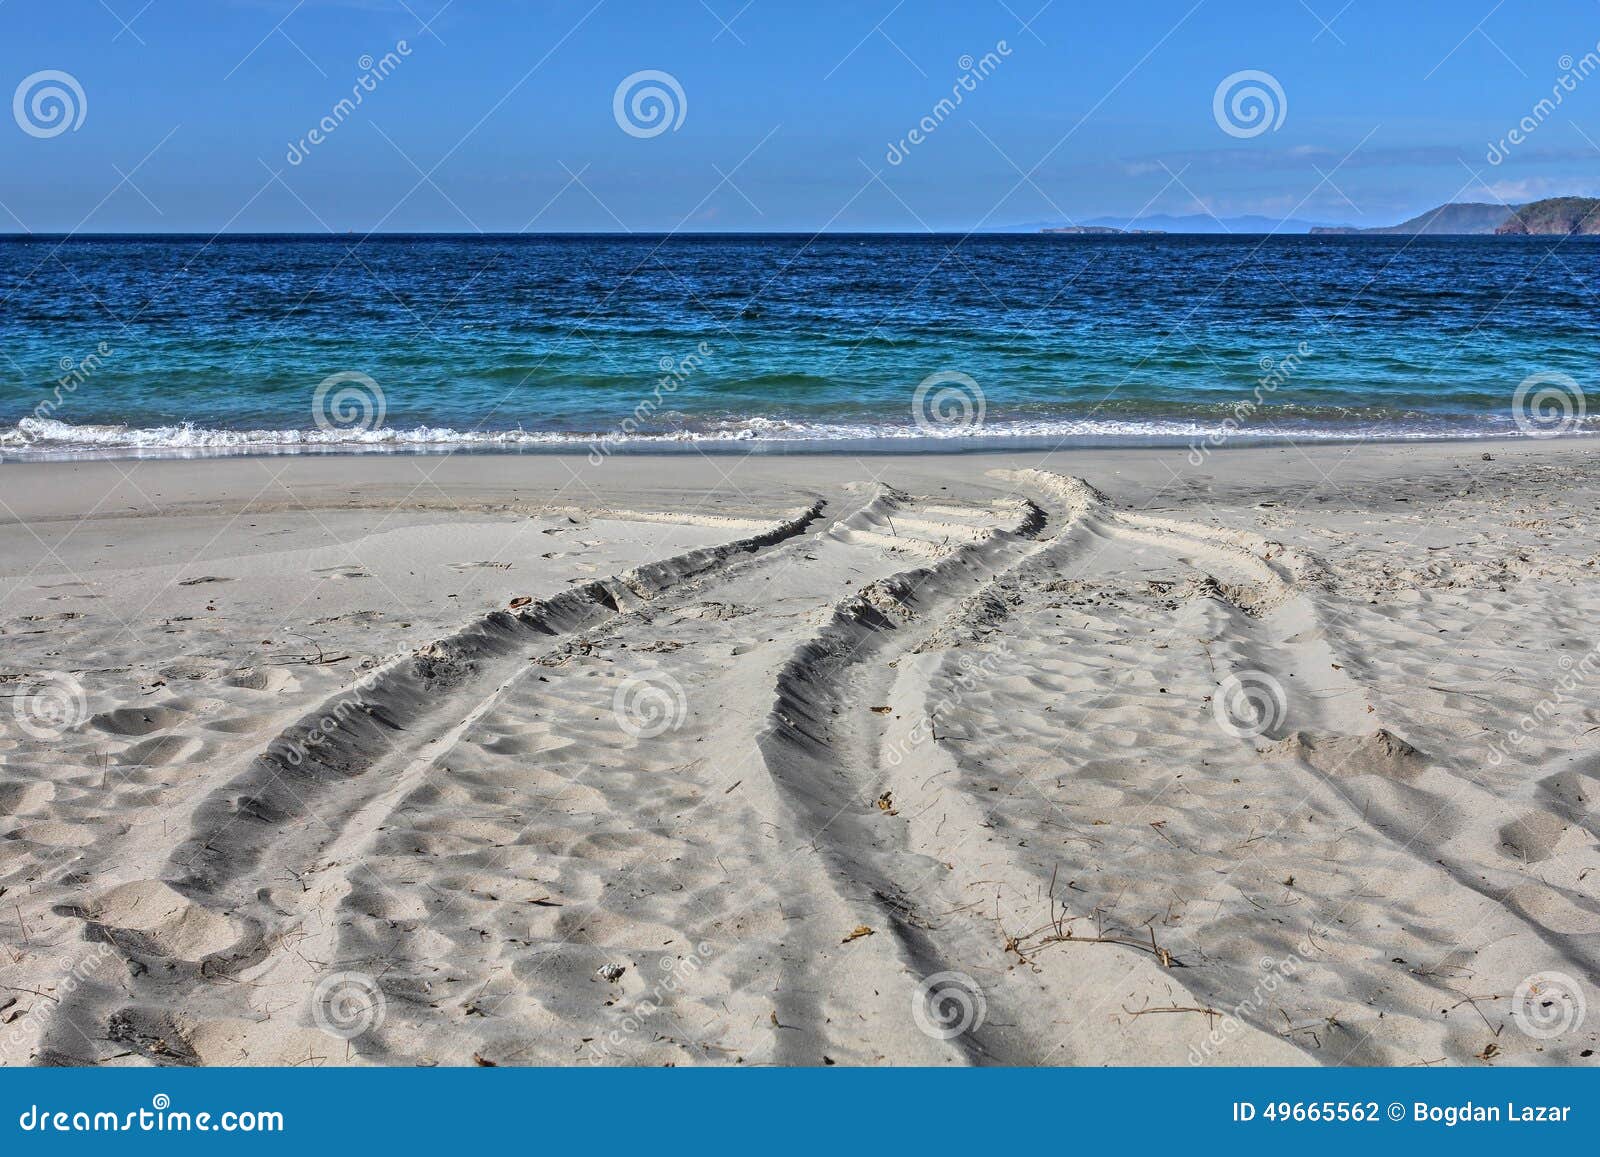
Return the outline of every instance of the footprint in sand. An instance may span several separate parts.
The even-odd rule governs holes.
[[[201,657],[186,657],[158,670],[158,674],[163,678],[170,680],[200,680],[215,677],[229,666],[226,661]]]
[[[109,931],[120,948],[195,962],[229,947],[240,939],[240,929],[225,916],[197,905],[161,881],[143,880],[117,886],[83,907],[62,907],[57,914],[76,916]]]
[[[252,691],[283,692],[297,690],[300,684],[290,673],[277,668],[246,667],[238,670],[224,681],[229,686]]]
[[[187,716],[188,712],[168,707],[152,705],[138,708],[120,708],[93,716],[90,720],[91,725],[101,730],[112,734],[133,737],[146,735],[172,727]]]

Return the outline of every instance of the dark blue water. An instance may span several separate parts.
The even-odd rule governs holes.
[[[1041,442],[1191,441],[1206,437],[1449,437],[1592,428],[1581,390],[1593,382],[1600,343],[1600,245],[1589,239],[1232,237],[872,236],[625,237],[9,238],[0,242],[0,450],[25,454],[100,449],[431,445],[800,447],[848,441],[899,449]]]

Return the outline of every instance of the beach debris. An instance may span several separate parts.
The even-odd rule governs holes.
[[[1163,1013],[1192,1013],[1204,1015],[1211,1021],[1223,1014],[1218,1010],[1209,1006],[1179,1006],[1174,1003],[1164,1007],[1148,1007],[1135,1010],[1123,1005],[1123,1011],[1133,1017]]]
[[[614,963],[606,963],[599,968],[596,974],[609,983],[616,983],[624,974],[626,970],[626,965]]]
[[[531,596],[520,596],[512,598],[508,605],[510,609],[518,609],[522,607],[530,605],[534,600]]]
[[[868,926],[864,925],[859,925],[853,930],[843,939],[842,943],[849,943],[855,940],[873,935],[875,934],[875,930]]]
[[[491,1060],[476,1052],[475,1051],[472,1058],[475,1065],[482,1067],[498,1067],[498,1062]]]
[[[877,798],[876,803],[878,809],[891,816],[898,815],[898,811],[894,808],[893,795],[892,791],[885,791]]]
[[[884,705],[886,706],[874,706],[870,708],[871,711],[878,714],[889,714],[892,710],[892,706]]]

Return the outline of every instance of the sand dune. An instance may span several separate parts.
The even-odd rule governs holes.
[[[15,693],[0,746],[0,1053],[5,1064],[1373,1064],[1584,1063],[1599,1036],[1600,872],[1593,804],[1599,778],[1593,460],[1586,448],[1529,447],[1328,450],[1315,459],[1236,450],[1197,469],[1161,454],[716,462],[473,459],[411,487],[396,460],[299,460],[257,493],[249,462],[140,463],[130,484],[98,466],[30,466],[5,474],[2,688]]]

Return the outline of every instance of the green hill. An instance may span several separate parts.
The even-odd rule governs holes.
[[[1349,226],[1317,227],[1310,230],[1312,234],[1335,235],[1531,235],[1547,236],[1600,235],[1600,198],[1556,197],[1517,206],[1477,203],[1453,203],[1440,206],[1393,226],[1362,228]]]
[[[1600,235],[1600,198],[1559,197],[1538,201],[1521,207],[1505,222],[1494,231],[1501,235]]]

